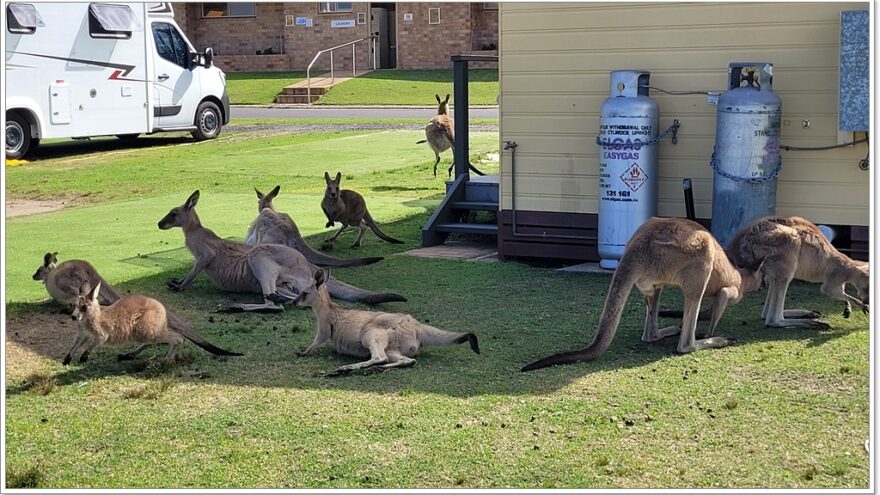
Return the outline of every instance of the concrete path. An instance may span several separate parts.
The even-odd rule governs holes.
[[[414,107],[362,106],[341,107],[297,105],[276,105],[263,106],[239,105],[233,105],[231,109],[231,116],[233,120],[241,118],[291,118],[310,119],[353,118],[420,118],[429,119],[436,114],[436,106]],[[498,107],[471,107],[468,114],[471,119],[480,118],[498,118]]]

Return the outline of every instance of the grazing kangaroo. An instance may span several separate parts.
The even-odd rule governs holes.
[[[384,234],[373,219],[367,209],[364,198],[356,191],[340,189],[341,173],[337,173],[335,179],[330,178],[329,173],[325,172],[326,191],[321,206],[328,219],[326,227],[333,227],[336,220],[343,224],[339,231],[324,241],[324,248],[330,248],[337,237],[350,226],[358,227],[360,233],[352,247],[360,247],[363,243],[363,238],[368,227],[380,238],[390,243],[397,244],[403,244],[404,242]]]
[[[433,170],[435,178],[437,174],[437,166],[440,160],[440,153],[449,149],[453,149],[453,161],[448,170],[449,176],[454,166],[454,145],[455,141],[454,132],[454,125],[453,121],[448,114],[448,102],[451,95],[447,94],[445,99],[441,100],[439,95],[435,95],[438,103],[438,108],[437,115],[431,119],[425,128],[426,140],[417,141],[417,145],[427,142],[434,152],[436,158]]]
[[[745,293],[759,289],[761,284],[760,270],[750,271],[737,269],[730,262],[718,242],[701,225],[689,220],[673,218],[668,219],[652,218],[637,229],[628,243],[610,285],[596,335],[588,347],[551,356],[525,366],[521,371],[529,371],[559,364],[565,364],[596,359],[604,353],[614,337],[626,302],[633,285],[641,291],[647,304],[647,310],[642,341],[651,342],[680,333],[678,352],[685,353],[700,349],[724,347],[734,343],[735,339],[712,336],[717,325],[727,306],[738,303]],[[681,327],[658,328],[659,299],[663,288],[669,286],[680,287],[684,295],[684,316]],[[713,310],[707,338],[696,340],[696,326],[701,300],[705,297],[714,297]]]
[[[318,267],[308,262],[302,253],[287,246],[272,244],[252,246],[222,239],[209,229],[202,226],[194,209],[199,199],[198,189],[181,206],[173,208],[157,223],[160,229],[165,230],[175,227],[183,228],[186,246],[195,259],[195,265],[183,280],[172,279],[168,281],[169,288],[178,291],[186,289],[200,272],[204,271],[210,280],[220,289],[231,292],[263,294],[264,304],[235,304],[226,309],[232,311],[283,311],[282,301],[295,299],[302,288],[308,287]],[[372,304],[391,301],[407,301],[403,296],[392,293],[377,293],[366,291],[331,278],[327,283],[331,296],[342,300]]]
[[[279,244],[288,246],[301,252],[309,262],[317,265],[337,267],[360,266],[382,261],[383,257],[374,257],[346,260],[326,255],[312,249],[305,241],[300,233],[296,224],[288,214],[276,212],[272,201],[277,195],[280,189],[280,184],[265,195],[255,188],[258,199],[258,216],[250,225],[245,242],[249,245],[264,244]]]
[[[80,289],[87,282],[91,288],[100,284],[101,288],[99,295],[103,304],[111,304],[117,301],[120,297],[114,288],[101,277],[89,262],[81,260],[67,260],[57,265],[57,252],[45,253],[43,263],[32,276],[34,280],[43,281],[49,294],[53,300],[62,303],[74,303],[78,297]]]
[[[850,302],[868,313],[870,284],[869,263],[853,260],[838,251],[824,236],[815,224],[801,217],[768,216],[757,220],[737,233],[727,247],[728,256],[736,265],[748,269],[762,263],[768,290],[762,314],[768,327],[830,328],[828,324],[814,320],[820,316],[818,312],[800,309],[784,310],[784,303],[789,284],[794,279],[821,284],[822,293],[846,303],[845,316],[851,311]],[[856,287],[858,298],[848,295],[845,290],[848,283]]]
[[[164,359],[172,362],[184,337],[214,355],[237,356],[243,355],[216,347],[197,334],[187,325],[183,325],[173,330],[169,328],[165,307],[157,300],[141,295],[128,296],[118,300],[108,307],[102,309],[98,302],[98,296],[101,286],[100,281],[95,287],[90,289],[88,283],[84,284],[77,298],[71,318],[79,323],[79,328],[74,344],[63,360],[63,364],[69,364],[73,356],[81,347],[86,346],[79,360],[82,363],[86,362],[91,351],[97,347],[106,345],[117,346],[133,342],[142,344],[132,351],[118,356],[119,361],[133,358],[151,344],[160,343],[167,343],[170,347]]]
[[[312,287],[302,292],[296,300],[297,306],[311,306],[317,320],[316,336],[311,344],[300,356],[310,354],[328,339],[332,340],[336,353],[370,359],[338,368],[326,376],[333,376],[357,370],[364,370],[368,372],[383,371],[389,368],[412,366],[421,347],[433,345],[450,345],[468,342],[475,353],[479,354],[478,339],[473,333],[455,333],[442,330],[419,322],[410,315],[345,309],[331,301],[325,283],[329,278],[329,270],[323,269],[315,273]]]

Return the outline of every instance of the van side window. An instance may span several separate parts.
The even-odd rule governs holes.
[[[10,33],[19,34],[31,34],[35,33],[37,27],[44,27],[43,21],[33,4],[10,4],[6,7],[7,13],[7,28]]]
[[[180,66],[185,68],[189,68],[189,50],[187,44],[183,38],[173,25],[166,23],[153,23],[152,28],[157,52],[159,56]]]
[[[134,13],[129,6],[125,5],[93,3],[89,5],[89,30],[91,38],[126,39],[130,39],[133,31],[140,31],[142,27],[139,20],[135,17]]]

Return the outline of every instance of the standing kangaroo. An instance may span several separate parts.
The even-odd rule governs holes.
[[[383,257],[374,257],[346,260],[326,255],[312,249],[305,241],[300,233],[296,224],[288,214],[276,212],[272,201],[277,195],[280,189],[280,184],[265,195],[255,188],[258,199],[258,210],[259,214],[249,227],[245,243],[249,245],[264,244],[279,244],[288,246],[302,253],[309,262],[317,265],[337,267],[360,266],[382,261]]]
[[[439,95],[435,95],[438,103],[437,115],[431,119],[425,128],[426,140],[417,141],[417,145],[427,142],[435,154],[436,159],[433,170],[435,178],[437,174],[437,166],[440,160],[440,153],[449,149],[453,149],[453,161],[448,170],[449,176],[454,166],[454,144],[455,142],[453,121],[448,114],[448,102],[451,95],[447,94],[444,100],[441,100]]]
[[[120,297],[114,288],[101,277],[89,262],[81,260],[67,260],[57,265],[57,252],[45,253],[43,263],[32,276],[34,280],[43,281],[49,294],[53,300],[62,303],[72,303],[78,299],[80,288],[87,283],[91,288],[100,285],[101,289],[99,295],[103,304],[111,304],[117,301]]]
[[[128,296],[118,300],[108,307],[102,309],[98,302],[100,283],[90,290],[86,282],[77,298],[71,318],[79,323],[79,328],[74,344],[63,360],[64,365],[69,364],[73,356],[81,347],[85,346],[85,350],[78,361],[82,363],[86,362],[91,351],[97,347],[106,345],[117,346],[133,342],[142,344],[132,351],[118,356],[119,361],[133,358],[151,344],[160,343],[169,343],[169,349],[164,359],[172,362],[184,337],[214,355],[239,356],[243,354],[223,350],[214,346],[196,333],[186,324],[171,331],[167,320],[165,307],[155,299],[140,295]]]
[[[680,333],[678,352],[685,353],[700,349],[724,347],[734,343],[735,339],[712,336],[716,327],[728,304],[737,304],[745,293],[759,289],[761,284],[760,270],[750,271],[737,269],[730,262],[718,242],[701,225],[689,220],[673,218],[667,219],[652,218],[637,229],[628,243],[610,285],[596,335],[588,347],[547,357],[523,367],[521,371],[529,371],[559,364],[565,364],[596,359],[604,353],[614,337],[626,302],[633,285],[641,291],[647,305],[647,310],[642,341],[651,342]],[[684,295],[684,315],[681,327],[658,328],[659,301],[663,287],[680,287]],[[696,340],[696,326],[701,300],[705,297],[714,297],[712,315],[707,338]]]
[[[816,225],[800,217],[769,216],[757,220],[737,233],[730,242],[727,248],[728,255],[737,266],[750,268],[762,263],[768,290],[762,314],[768,327],[830,328],[828,324],[814,320],[820,316],[818,312],[800,309],[784,310],[784,304],[788,286],[793,279],[822,284],[821,291],[828,296],[845,302],[847,306],[843,314],[848,318],[851,302],[868,314],[870,282],[868,263],[853,260],[838,251],[824,236]],[[857,289],[858,299],[845,293],[846,284],[854,285]]]
[[[329,173],[325,172],[326,191],[321,206],[328,220],[326,227],[333,227],[336,220],[343,224],[338,232],[325,240],[323,248],[330,248],[337,237],[350,226],[358,227],[360,233],[352,247],[354,248],[362,246],[367,226],[380,238],[390,243],[402,244],[405,242],[391,237],[381,231],[371,216],[367,209],[364,198],[356,191],[340,189],[341,173],[337,173],[335,179],[330,178]]]
[[[468,342],[475,353],[479,354],[478,339],[473,333],[455,333],[442,330],[419,322],[410,315],[345,309],[331,301],[325,282],[329,279],[329,270],[323,269],[315,272],[312,286],[300,294],[296,301],[297,306],[311,306],[317,320],[316,336],[311,344],[300,356],[310,354],[328,339],[332,340],[335,351],[341,354],[370,359],[338,368],[326,376],[333,376],[357,370],[374,371],[383,371],[389,368],[412,366],[422,346],[437,345],[442,346]]]
[[[251,246],[222,239],[209,229],[202,226],[194,209],[199,199],[198,189],[181,206],[173,208],[157,223],[160,229],[165,230],[175,227],[183,228],[186,246],[195,259],[195,265],[183,280],[172,279],[167,283],[170,289],[180,291],[186,289],[198,274],[204,270],[209,279],[220,289],[231,292],[263,294],[264,304],[238,304],[230,306],[227,310],[246,311],[283,311],[282,301],[295,299],[302,288],[308,287],[318,267],[308,262],[302,253],[286,246],[274,244]],[[370,304],[392,301],[407,301],[403,296],[391,293],[373,293],[341,282],[331,278],[327,283],[331,295],[339,299]]]

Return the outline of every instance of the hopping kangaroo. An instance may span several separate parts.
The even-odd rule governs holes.
[[[370,359],[362,362],[340,367],[327,376],[333,376],[356,370],[381,371],[394,367],[403,367],[413,365],[421,347],[449,345],[468,342],[475,353],[479,354],[478,339],[473,333],[455,333],[442,330],[419,322],[410,315],[345,309],[331,301],[325,282],[329,277],[329,270],[323,269],[315,273],[312,287],[302,292],[296,302],[298,306],[311,306],[318,321],[315,339],[300,356],[310,354],[328,339],[332,340],[335,351],[341,354]]]
[[[586,348],[554,355],[524,366],[521,371],[531,371],[549,366],[596,359],[604,353],[614,337],[626,302],[633,285],[643,293],[647,308],[642,342],[652,342],[680,333],[678,352],[685,353],[700,349],[725,347],[733,343],[734,339],[712,336],[716,327],[728,304],[736,304],[746,292],[759,289],[761,284],[760,270],[753,271],[739,270],[732,265],[719,244],[702,226],[690,220],[653,218],[637,229],[628,243],[610,285],[596,336]],[[658,328],[659,301],[663,287],[680,287],[684,295],[684,315],[681,327]],[[696,340],[697,317],[703,297],[715,298],[707,338]]]
[[[80,288],[87,283],[90,287],[101,286],[99,295],[102,303],[111,304],[117,301],[120,297],[114,288],[105,282],[90,263],[82,260],[68,260],[56,265],[58,252],[45,253],[43,263],[32,276],[34,280],[43,281],[49,294],[53,300],[62,303],[74,303],[79,296]]]
[[[438,108],[437,115],[431,119],[425,128],[426,140],[417,141],[417,145],[427,142],[435,154],[436,159],[433,170],[435,178],[437,174],[437,166],[441,158],[439,154],[449,149],[453,149],[453,161],[448,170],[449,176],[454,166],[454,144],[455,142],[453,121],[448,114],[448,102],[451,95],[447,94],[445,99],[441,100],[439,95],[435,95],[438,103]]]
[[[210,280],[220,289],[231,292],[263,294],[264,304],[238,304],[230,306],[227,310],[250,311],[266,310],[275,311],[283,310],[282,302],[294,300],[300,291],[311,284],[317,267],[306,260],[303,254],[296,250],[283,245],[269,244],[250,246],[220,238],[212,231],[202,226],[194,208],[199,200],[199,191],[195,191],[182,206],[173,208],[157,223],[160,229],[165,230],[175,227],[183,228],[186,246],[195,259],[195,265],[183,280],[172,279],[167,283],[170,289],[180,291],[186,289],[200,272],[204,271]],[[331,295],[339,299],[370,304],[392,301],[406,301],[405,297],[391,293],[374,293],[360,289],[331,278],[327,283]]]
[[[383,257],[375,257],[346,260],[326,255],[312,249],[305,241],[300,233],[296,224],[288,214],[276,212],[272,201],[277,195],[280,189],[280,184],[265,195],[255,188],[258,199],[258,210],[259,214],[249,227],[245,243],[249,245],[264,244],[279,244],[288,246],[302,253],[308,261],[316,265],[336,267],[361,266],[381,261]]]
[[[329,248],[338,236],[350,226],[357,227],[360,232],[352,247],[362,246],[365,233],[368,227],[380,238],[390,243],[403,244],[401,240],[395,239],[383,233],[373,219],[367,209],[364,198],[356,191],[340,189],[341,173],[337,173],[335,179],[330,178],[329,173],[325,172],[326,191],[321,206],[328,220],[326,227],[333,227],[338,220],[342,225],[339,231],[324,241],[324,248]]]
[[[846,303],[844,316],[848,317],[851,310],[850,303],[854,304],[865,312],[869,312],[869,263],[853,260],[841,253],[828,241],[814,224],[803,218],[771,216],[757,220],[737,233],[727,247],[728,255],[737,266],[750,268],[762,263],[768,290],[762,314],[768,327],[788,327],[829,328],[826,323],[815,321],[821,315],[814,311],[800,309],[784,310],[784,304],[788,286],[793,279],[821,284],[822,293]],[[856,287],[858,298],[848,295],[845,291],[847,283]]]
[[[118,346],[133,342],[141,343],[134,351],[117,356],[119,360],[132,359],[150,345],[157,343],[166,343],[170,346],[164,360],[172,361],[185,338],[214,355],[239,356],[243,354],[223,350],[214,346],[196,333],[187,325],[183,325],[173,330],[169,328],[165,307],[157,300],[141,295],[128,296],[120,299],[108,307],[102,308],[97,301],[101,283],[90,290],[86,282],[77,298],[71,317],[80,325],[74,344],[63,360],[63,364],[68,365],[73,356],[80,348],[86,347],[79,360],[86,363],[91,351],[100,346]]]

